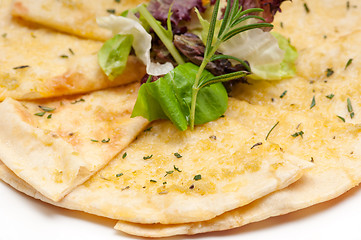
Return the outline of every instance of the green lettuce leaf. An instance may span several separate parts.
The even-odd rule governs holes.
[[[132,45],[133,41],[133,35],[124,35],[116,34],[114,37],[106,41],[98,53],[98,61],[101,68],[111,81],[112,81],[123,72],[126,66],[128,57],[131,50]]]
[[[190,124],[191,97],[192,89],[199,67],[191,63],[186,63],[177,67],[163,77],[154,82],[148,82],[142,85],[139,91],[137,100],[131,117],[142,116],[151,121],[159,119],[170,119],[178,129],[183,131],[187,129]],[[228,103],[228,96],[225,88],[222,83],[216,83],[203,88],[199,91],[197,99],[195,121],[195,125],[203,124],[217,119],[225,113]],[[206,78],[211,78],[214,76],[206,70],[201,77]]]
[[[274,64],[255,66],[252,67],[252,73],[254,74],[249,75],[250,78],[256,80],[279,80],[295,76],[296,72],[295,62],[298,56],[297,50],[291,45],[287,39],[280,34],[272,31],[272,34],[277,40],[280,48],[285,52],[283,60],[280,64]]]

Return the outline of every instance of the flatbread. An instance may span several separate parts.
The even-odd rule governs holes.
[[[359,23],[361,19],[361,15],[359,13],[359,1],[339,0],[335,1],[325,0],[294,0],[292,1],[286,1],[281,5],[282,13],[276,14],[274,22],[275,30],[290,39],[299,51],[321,45],[339,38],[340,37],[361,29]]]
[[[266,135],[274,124],[279,122],[269,136],[269,141],[275,141],[279,142],[284,151],[314,162],[315,166],[307,171],[300,180],[286,188],[255,201],[248,205],[228,212],[208,221],[187,224],[163,225],[159,224],[143,225],[119,221],[115,228],[124,232],[138,236],[155,237],[161,237],[185,234],[194,234],[215,231],[225,230],[242,226],[252,222],[260,221],[267,218],[284,214],[335,198],[358,184],[361,180],[361,126],[350,124],[338,123],[318,117],[313,114],[291,112],[283,110],[278,110],[269,106],[260,106],[250,105],[244,102],[237,102],[236,107],[231,107],[226,116],[238,118],[240,123],[246,125],[251,129],[256,129],[259,134]],[[303,130],[303,136],[294,137],[290,135]]]
[[[0,5],[0,101],[8,97],[20,100],[29,99],[35,99],[66,95],[87,92],[137,81],[143,77],[145,73],[145,69],[140,62],[134,57],[130,57],[125,72],[119,77],[113,81],[109,81],[107,77],[100,68],[97,61],[97,53],[102,46],[102,42],[82,39],[53,31],[12,18],[10,13],[11,9],[11,0],[2,0]]]
[[[237,122],[237,119],[230,116],[198,127],[193,131],[180,132],[170,122],[164,121],[155,122],[128,147],[103,169],[84,184],[75,189],[55,205],[86,212],[111,218],[142,223],[161,223],[168,224],[199,221],[211,219],[225,212],[247,204],[274,191],[285,187],[297,180],[302,176],[304,169],[312,166],[311,162],[298,158],[294,158],[292,154],[283,152],[282,148],[276,144],[264,141],[264,135],[260,135]],[[31,195],[50,202],[32,191]],[[13,186],[21,191],[24,184]]]
[[[300,54],[297,65],[298,72],[296,77],[282,81],[252,81],[250,85],[239,84],[234,92],[233,96],[239,99],[244,100],[252,104],[271,105],[279,109],[301,112],[309,112],[320,113],[325,117],[331,120],[342,123],[341,118],[350,123],[361,123],[361,91],[360,87],[361,71],[361,48],[359,44],[361,37],[361,31],[357,30],[336,40],[327,42],[319,46],[303,50]],[[353,111],[349,112],[347,99],[350,99],[351,106]],[[333,73],[327,77],[327,69]],[[315,105],[311,108],[313,98],[315,98]],[[346,67],[351,58],[352,62]],[[354,113],[351,119],[351,112]],[[285,91],[288,92],[282,96]]]
[[[149,2],[145,0],[124,0],[120,1],[110,0],[94,0],[90,1],[82,0],[62,0],[58,1],[50,0],[39,0],[35,1],[29,0],[17,0],[13,2],[12,14],[28,21],[34,22],[54,29],[82,37],[91,39],[104,41],[112,37],[112,32],[106,29],[99,27],[96,22],[96,18],[106,16],[112,14],[119,14],[128,9],[135,8],[138,4]]]
[[[129,118],[137,96],[138,84],[134,84],[129,86],[116,89],[106,90],[76,97],[21,103],[11,99],[7,99],[0,104],[0,159],[18,176],[23,179],[45,196],[57,202],[77,186],[81,184],[110,161],[113,157],[128,145],[148,123],[144,118]]]

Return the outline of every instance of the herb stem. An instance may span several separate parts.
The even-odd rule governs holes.
[[[155,32],[164,44],[179,66],[180,65],[186,63],[178,51],[175,47],[173,43],[173,39],[169,39],[169,37],[165,34],[164,29],[163,29],[159,26],[154,18],[149,12],[144,5],[141,5],[137,7],[137,8],[140,13]]]
[[[191,102],[190,121],[190,126],[191,130],[194,130],[195,120],[195,113],[197,97],[198,93],[200,89],[199,87],[199,83],[201,79],[202,74],[207,65],[211,60],[211,58],[215,53],[221,43],[221,42],[218,38],[216,43],[214,47],[212,47],[210,52],[208,54],[203,60],[201,65],[198,70],[194,84],[192,88],[192,98]]]

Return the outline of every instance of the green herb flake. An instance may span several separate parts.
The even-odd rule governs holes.
[[[15,70],[21,69],[28,68],[31,66],[27,65],[23,65],[19,66],[12,68]]]
[[[252,149],[258,146],[260,146],[264,143],[261,142],[259,142],[255,144],[249,149]]]
[[[304,8],[307,14],[310,13],[310,10],[307,4],[308,3],[304,3]]]
[[[174,165],[174,167],[175,171],[179,172],[183,172],[181,170]]]
[[[51,119],[52,118],[52,114],[49,114],[47,117],[47,119]]]
[[[346,9],[349,10],[350,8],[350,2],[348,0],[346,4]]]
[[[296,137],[301,136],[301,138],[303,138],[304,132],[302,131],[298,132],[297,132],[291,135],[292,137]]]
[[[335,95],[334,94],[330,94],[325,97],[329,99],[330,99],[330,100],[334,98]]]
[[[287,90],[285,90],[280,96],[281,100],[287,93]]]
[[[316,102],[315,97],[314,95],[311,103],[310,108],[311,109],[316,106]]]
[[[66,59],[70,57],[69,56],[64,54],[59,57]]]
[[[163,176],[166,177],[168,175],[170,175],[174,173],[174,171],[172,170],[170,171],[166,171],[166,174]]]
[[[345,66],[345,70],[352,64],[353,60],[351,57],[346,64]]]
[[[122,155],[122,159],[125,159],[127,156],[127,152],[126,152]]]
[[[163,185],[166,185],[167,183],[168,182],[163,182]]]
[[[196,181],[203,179],[202,178],[200,174],[196,175],[195,175],[193,179]]]
[[[333,75],[334,74],[334,70],[331,68],[327,68],[326,72],[326,76],[329,77]]]
[[[347,101],[347,107],[348,111],[350,114],[351,119],[354,117],[355,113],[354,113],[350,98],[348,98]]]
[[[267,141],[267,140],[271,133],[276,127],[279,123],[279,120],[270,130],[266,136],[265,140]]]
[[[116,10],[114,9],[107,9],[106,11],[111,14],[115,14],[116,12]]]
[[[154,156],[152,155],[148,155],[150,156],[145,156],[144,155],[143,160],[147,160],[152,158]]]
[[[105,143],[109,143],[110,142],[110,138],[106,139],[104,139],[100,142]]]
[[[92,142],[99,142],[99,141],[95,139],[91,139]]]
[[[76,100],[70,103],[72,104],[76,104],[81,102],[85,102],[86,101],[82,98],[77,100]]]
[[[2,36],[4,38],[8,37],[7,36],[7,33],[3,33]]]
[[[116,3],[120,3],[122,1],[120,0],[115,0]]]
[[[120,177],[124,175],[123,173],[120,173],[116,174],[116,177]]]
[[[46,112],[41,112],[33,114],[36,116],[43,117],[44,116]]]
[[[146,129],[145,128],[144,132],[150,132],[151,131],[153,127],[150,127]]]
[[[178,158],[183,158],[181,157],[183,156],[178,153],[174,153],[174,156]]]
[[[54,108],[43,106],[37,106],[45,112],[52,112],[56,110],[56,108]]]
[[[344,120],[346,119],[338,115],[337,117],[343,121],[343,122],[347,122]]]
[[[152,183],[157,183],[157,181],[152,179],[149,181]]]
[[[71,54],[74,55],[75,55],[74,51],[70,48],[68,49]]]

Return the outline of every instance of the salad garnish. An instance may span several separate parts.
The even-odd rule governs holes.
[[[273,26],[260,15],[266,16],[268,21],[272,20],[282,1],[262,1],[249,4],[253,1],[243,2],[236,0],[227,0],[227,4],[222,9],[220,0],[212,1],[205,7],[200,0],[188,0],[184,1],[170,0],[153,0],[147,5],[143,4],[132,10],[127,11],[117,16],[112,15],[98,19],[99,25],[112,30],[115,36],[106,42],[99,53],[99,64],[111,81],[120,75],[126,66],[128,55],[133,52],[140,58],[147,67],[147,75],[143,78],[136,103],[131,117],[141,116],[151,121],[159,119],[169,119],[179,130],[194,129],[195,125],[203,124],[217,119],[224,115],[228,105],[228,95],[234,81],[247,82],[247,79],[264,80],[278,80],[295,75],[294,63],[297,56],[296,51],[285,38],[278,34],[268,32]],[[266,14],[263,10],[260,5],[266,9]]]

